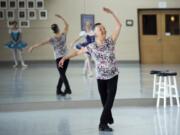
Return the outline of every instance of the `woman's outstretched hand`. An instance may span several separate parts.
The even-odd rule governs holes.
[[[33,49],[32,45],[31,47],[28,48],[28,52],[31,53]]]
[[[103,7],[103,11],[107,13],[112,14],[114,12],[110,9],[105,7]]]
[[[64,57],[59,61],[59,65],[58,63],[59,67],[63,68],[64,63],[65,59]]]
[[[59,18],[63,18],[61,15],[57,14],[54,15]]]

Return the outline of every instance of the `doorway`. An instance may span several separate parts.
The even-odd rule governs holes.
[[[140,63],[145,64],[180,64],[180,9],[139,9],[138,11],[139,31],[139,37]]]

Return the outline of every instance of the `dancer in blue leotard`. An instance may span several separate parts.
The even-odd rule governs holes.
[[[11,39],[12,40],[5,44],[5,47],[11,49],[13,53],[13,56],[15,64],[14,63],[13,67],[17,67],[18,65],[18,60],[17,56],[18,57],[17,55],[19,54],[19,58],[21,62],[22,67],[27,67],[27,66],[24,62],[22,55],[23,48],[24,49],[27,45],[27,43],[23,42],[21,39],[22,34],[21,31],[22,30],[17,27],[17,23],[16,21],[12,21],[11,23],[12,27],[9,31]]]
[[[72,46],[76,45],[75,46],[74,48],[78,50],[79,50],[83,47],[85,47],[89,44],[95,41],[95,36],[93,31],[92,28],[91,24],[88,22],[86,22],[86,24],[85,31],[81,31],[78,38],[74,41],[73,41],[71,46]],[[83,74],[86,74],[84,75],[88,74],[89,77],[92,77],[93,75],[92,69],[91,56],[89,53],[86,53],[84,54],[85,58],[84,66],[83,70]],[[78,42],[82,39],[84,39],[84,41],[79,43],[76,42]]]

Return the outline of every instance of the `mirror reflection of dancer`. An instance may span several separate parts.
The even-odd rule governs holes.
[[[68,30],[69,26],[67,22],[62,16],[58,15],[55,16],[57,17],[63,21],[65,26],[63,32],[60,32],[60,30],[57,24],[52,24],[51,27],[52,31],[56,34],[53,37],[46,40],[40,43],[36,44],[32,46],[27,50],[30,52],[32,52],[33,49],[41,46],[46,45],[50,43],[52,46],[54,50],[55,60],[56,58],[56,65],[60,75],[59,80],[57,86],[56,94],[58,95],[62,95],[63,96],[67,94],[71,94],[71,89],[68,80],[66,76],[66,72],[69,62],[69,60],[66,60],[64,63],[64,68],[59,67],[58,64],[61,59],[66,55],[67,51],[66,41],[66,37]],[[65,88],[64,93],[62,90],[62,85],[64,82]]]
[[[85,31],[81,31],[78,38],[74,41],[73,41],[71,46],[74,46],[72,45],[76,44],[75,47],[75,49],[79,50],[83,47],[85,47],[89,44],[95,41],[95,37],[94,33],[92,29],[92,24],[91,26],[90,22],[87,21],[85,24]],[[90,77],[94,76],[93,75],[92,66],[91,57],[90,53],[84,53],[85,58],[83,72],[84,75],[88,75]],[[85,41],[82,43],[81,43],[75,44],[83,38]]]
[[[11,24],[12,27],[9,31],[11,39],[11,41],[6,44],[5,43],[5,47],[11,49],[12,51],[15,64],[13,66],[15,69],[18,65],[18,55],[19,53],[19,58],[21,62],[21,66],[23,67],[27,67],[27,66],[24,62],[22,54],[23,49],[28,45],[26,43],[22,41],[22,35],[21,28],[20,30],[17,26],[17,21],[12,21]]]
[[[101,100],[103,107],[103,111],[101,115],[99,126],[99,130],[102,131],[113,131],[113,129],[108,126],[108,124],[112,124],[114,122],[111,111],[116,93],[118,80],[118,68],[114,53],[115,49],[115,44],[118,38],[121,28],[121,24],[114,12],[107,8],[103,8],[104,12],[105,12],[111,15],[114,19],[116,23],[116,25],[114,31],[113,31],[111,36],[107,38],[106,35],[106,30],[102,23],[96,23],[94,27],[95,36],[96,36],[95,42],[90,44],[86,47],[82,48],[78,51],[76,51],[66,56],[60,61],[59,66],[63,66],[65,60],[69,59],[75,56],[79,55],[83,53],[88,52],[91,54],[95,61],[96,69],[96,75],[99,93],[101,98]]]

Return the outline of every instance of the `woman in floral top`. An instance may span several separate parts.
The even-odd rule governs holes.
[[[71,54],[66,56],[59,62],[59,66],[63,66],[65,60],[69,59],[78,55],[88,52],[91,54],[95,62],[96,68],[96,75],[99,93],[101,98],[101,100],[103,107],[103,111],[100,118],[99,129],[101,131],[112,131],[114,130],[107,125],[109,124],[113,124],[114,121],[112,115],[111,111],[116,93],[118,80],[118,68],[114,53],[115,49],[115,44],[119,35],[121,28],[121,24],[114,12],[107,8],[103,8],[104,12],[105,12],[111,15],[114,19],[116,24],[115,28],[110,37],[106,37],[106,30],[102,23],[96,23],[94,27],[95,37],[96,37],[95,42],[92,43],[78,51],[76,51]]]

